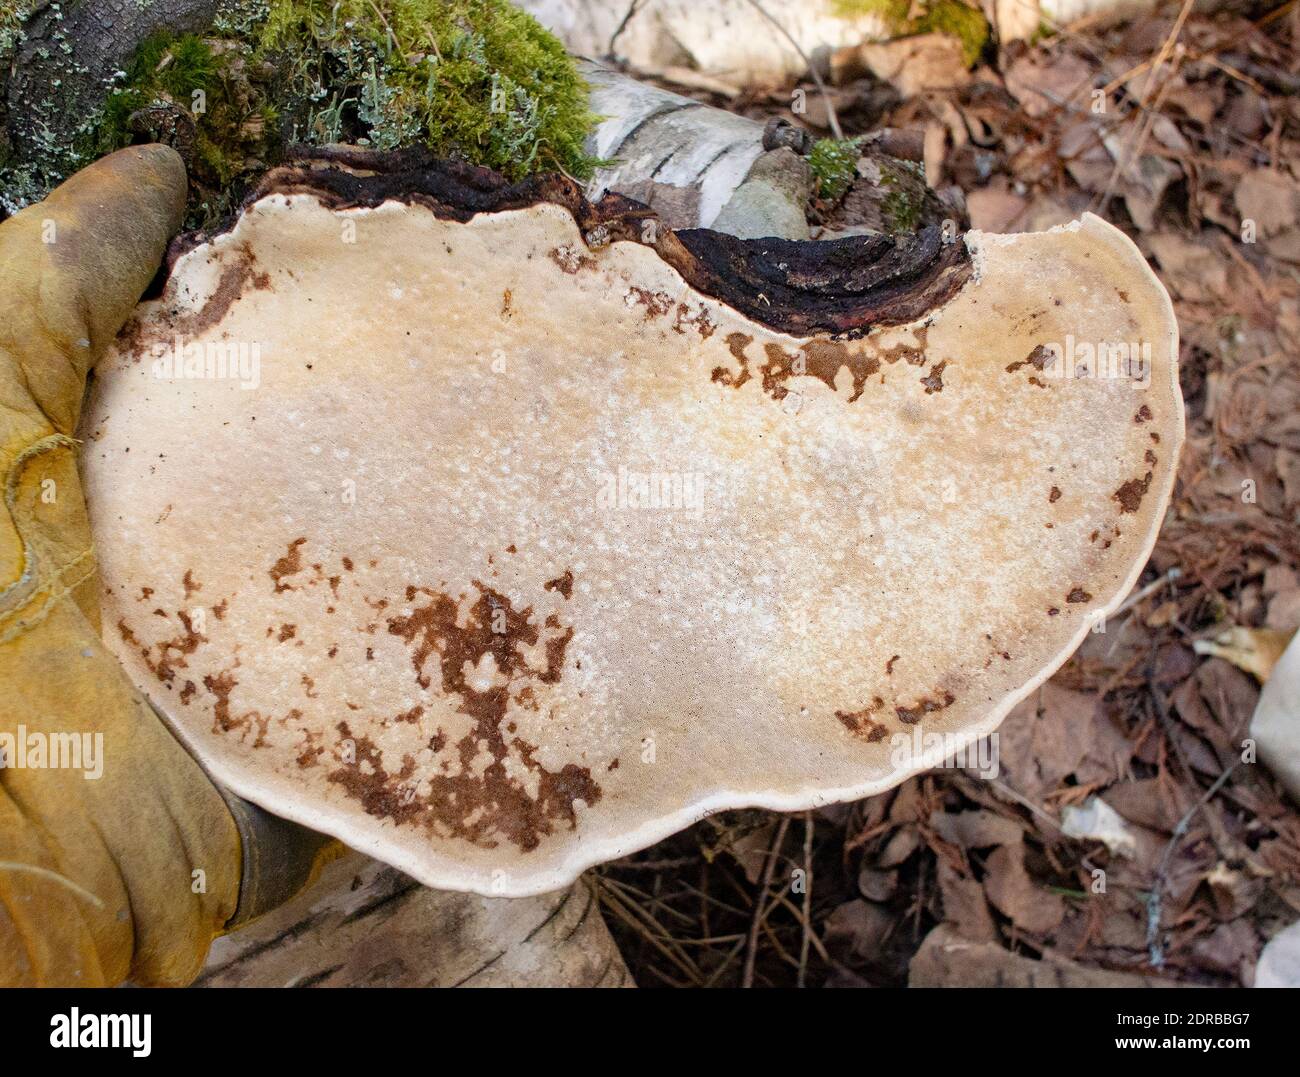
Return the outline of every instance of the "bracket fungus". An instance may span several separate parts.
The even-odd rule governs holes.
[[[85,484],[102,557],[106,633],[129,673],[216,777],[240,795],[392,863],[431,886],[513,896],[555,889],[591,865],[638,849],[716,810],[751,805],[791,811],[883,791],[993,731],[1010,708],[1049,676],[1134,583],[1152,547],[1170,492],[1184,425],[1170,300],[1129,239],[1095,216],[1043,234],[945,236],[933,229],[902,245],[863,236],[817,244],[667,231],[643,207],[614,195],[592,205],[562,176],[510,184],[480,169],[338,150],[270,172],[230,229],[176,252],[160,296],[145,301],[98,372],[83,423]]]

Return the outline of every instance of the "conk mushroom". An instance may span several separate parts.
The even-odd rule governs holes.
[[[593,206],[562,176],[509,184],[481,169],[338,149],[271,171],[231,228],[175,253],[161,296],[145,301],[98,372],[83,423],[85,479],[93,526],[104,536],[105,626],[125,668],[219,781],[271,811],[336,836],[435,887],[511,896],[553,891],[593,864],[629,853],[722,808],[797,810],[881,792],[986,736],[1126,596],[1148,557],[1170,493],[1183,430],[1175,321],[1167,295],[1129,239],[1096,216],[1038,235],[924,232],[907,244],[871,237],[803,243],[664,229],[644,207],[612,194]]]

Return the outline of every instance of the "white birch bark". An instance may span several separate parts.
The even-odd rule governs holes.
[[[676,66],[692,68],[739,85],[778,82],[804,74],[807,65],[799,50],[809,57],[818,49],[852,46],[888,36],[888,27],[878,14],[848,17],[835,14],[834,0],[760,0],[763,12],[748,0],[519,0],[519,4],[565,43],[571,52],[595,58],[612,58],[643,71]],[[778,22],[799,48],[778,31],[771,20]]]
[[[709,0],[515,0],[578,55],[613,60],[644,73],[684,67],[738,86],[777,84],[806,75],[808,62],[824,52],[889,39],[894,30],[880,14],[843,15],[833,0]],[[981,0],[981,5],[1003,43],[1030,37],[1044,24],[1054,28],[1091,16],[1117,17],[1154,8],[1160,0]],[[1201,0],[1197,10],[1213,10],[1224,5],[1224,0]]]
[[[592,63],[582,63],[582,73],[592,87],[591,108],[604,119],[587,143],[592,154],[614,163],[599,170],[588,184],[587,196],[595,198],[605,191],[614,191],[654,204],[648,184],[697,191],[696,197],[681,200],[661,213],[672,227],[711,227],[763,152],[763,126],[754,121],[642,83]]]

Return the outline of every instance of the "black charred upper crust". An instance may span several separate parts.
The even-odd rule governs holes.
[[[697,290],[731,306],[753,320],[779,331],[796,335],[823,333],[857,336],[876,326],[897,325],[919,320],[953,296],[969,278],[971,265],[964,241],[944,242],[939,226],[929,226],[900,244],[887,235],[849,237],[826,241],[795,241],[773,238],[744,240],[708,229],[682,230],[674,237],[691,257],[687,260],[667,259]]]
[[[440,218],[466,222],[478,214],[520,209],[548,201],[570,211],[590,248],[622,240],[649,245],[697,291],[727,304],[750,319],[776,331],[798,336],[819,333],[859,337],[874,327],[904,324],[921,319],[952,297],[969,278],[973,267],[961,236],[945,239],[934,225],[901,242],[883,235],[855,236],[826,241],[793,241],[774,238],[744,240],[708,229],[672,230],[660,224],[653,210],[620,194],[607,194],[594,204],[586,199],[579,184],[563,174],[547,173],[512,184],[492,170],[455,161],[438,160],[421,150],[382,152],[347,146],[302,148],[288,163],[268,171],[246,200],[246,205],[269,195],[311,194],[331,209],[374,207],[391,200],[424,207]],[[178,237],[168,255],[168,269],[182,253],[210,238],[210,233]]]

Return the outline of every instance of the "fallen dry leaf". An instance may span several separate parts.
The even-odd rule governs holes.
[[[839,905],[827,918],[824,930],[824,944],[832,951],[852,960],[869,960],[877,954],[887,934],[894,924],[894,918],[882,905],[858,899]]]
[[[1235,626],[1208,640],[1196,640],[1193,645],[1197,654],[1220,657],[1256,677],[1261,683],[1267,681],[1275,665],[1294,633],[1265,628],[1259,629]]]
[[[945,920],[964,938],[980,941],[994,941],[998,939],[998,932],[989,909],[983,886],[976,879],[962,874],[941,859],[938,863],[938,877]]]
[[[1112,781],[1120,776],[1131,749],[1125,737],[1100,713],[1097,697],[1063,688],[1050,681],[1014,709],[999,730],[1000,760],[1004,780],[1014,789],[1036,800],[1057,787],[1072,774],[1084,782]]]
[[[964,849],[979,849],[997,845],[1018,844],[1023,840],[1024,828],[1018,821],[984,810],[971,810],[958,813],[934,812],[930,818],[930,826],[945,840]]]
[[[1059,109],[1075,110],[1088,108],[1091,104],[1090,92],[1096,73],[1094,65],[1072,53],[1050,55],[1034,50],[1017,59],[1005,73],[1006,88],[1020,103],[1029,116],[1040,117]]]
[[[1178,987],[1183,985],[1169,979],[1089,967],[1048,952],[1039,960],[1012,953],[993,943],[979,943],[962,938],[947,924],[930,931],[910,964],[908,983],[912,987],[945,987],[950,986],[1043,988],[1047,987],[1116,988]]]
[[[1245,175],[1236,186],[1234,193],[1235,202],[1243,220],[1249,219],[1255,222],[1260,237],[1275,235],[1296,225],[1300,219],[1300,186],[1287,176],[1271,170],[1257,169]]]
[[[1033,934],[1042,935],[1050,933],[1061,921],[1065,913],[1065,903],[1061,897],[1046,890],[1030,878],[1024,866],[1024,850],[1022,845],[998,846],[989,856],[985,864],[986,873],[984,887],[990,903],[1019,927]]]
[[[859,61],[875,78],[891,83],[905,98],[927,91],[955,88],[966,84],[971,80],[963,59],[961,42],[953,36],[934,33],[906,37],[883,43],[861,45],[858,50]]]
[[[1025,198],[999,186],[988,186],[968,193],[966,200],[972,228],[995,233],[1005,233],[1018,230],[1012,227],[1026,210],[1028,204]]]

